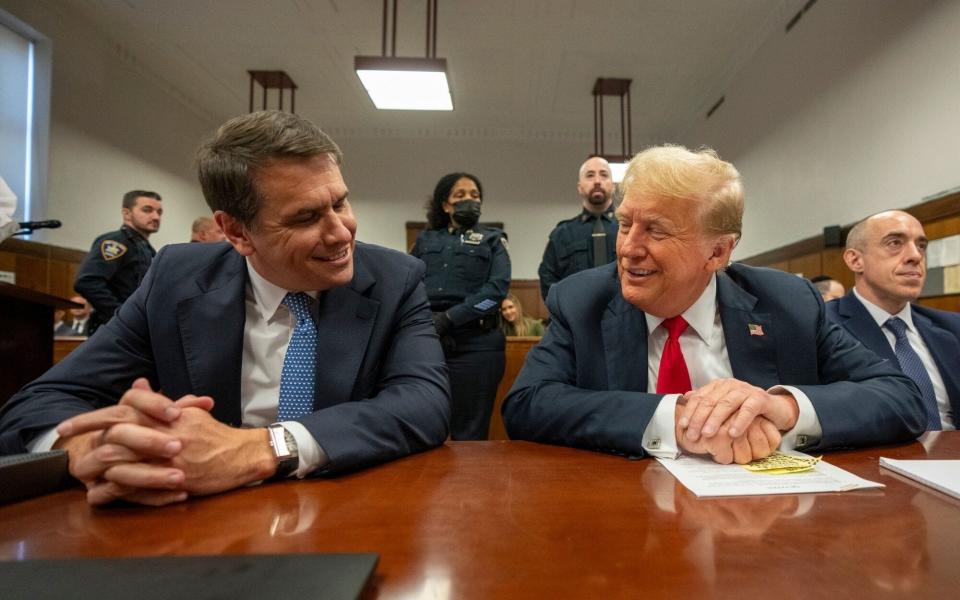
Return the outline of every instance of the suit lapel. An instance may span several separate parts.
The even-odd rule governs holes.
[[[740,287],[724,273],[718,273],[717,278],[717,300],[727,351],[731,366],[733,377],[763,388],[767,388],[781,383],[778,368],[777,335],[776,325],[768,313],[754,311],[758,299]]]
[[[350,285],[329,290],[322,295],[318,304],[317,325],[318,332],[314,411],[351,400],[354,384],[358,379],[358,372],[367,349],[380,303],[363,294],[376,282],[364,268],[362,262],[355,260],[355,275]]]
[[[949,332],[936,325],[928,318],[913,309],[912,314],[913,321],[931,354],[943,381],[953,411],[955,426],[960,412],[960,371],[956,367],[957,358],[960,354],[960,341]],[[950,361],[954,361],[951,367]]]
[[[647,357],[648,353],[648,338],[645,314],[627,302],[619,290],[605,311],[601,323],[608,389],[646,392],[648,383]]]
[[[838,300],[838,313],[841,319],[841,324],[865,346],[883,358],[890,360],[894,366],[898,367],[899,363],[889,342],[867,309],[851,291]]]
[[[211,395],[216,402],[212,413],[217,420],[236,426],[241,425],[241,409],[240,405],[243,334],[245,319],[245,294],[247,277],[244,258],[231,250],[196,279],[199,294],[182,301],[177,305],[177,315],[192,392],[198,395]]]

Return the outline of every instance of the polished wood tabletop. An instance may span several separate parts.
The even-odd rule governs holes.
[[[636,461],[585,451],[520,442],[461,442],[337,479],[272,483],[158,509],[125,506],[90,508],[80,488],[0,507],[0,560],[77,557],[322,552],[379,552],[380,562],[366,597],[373,598],[756,598],[952,598],[960,587],[960,501],[879,468],[879,456],[907,459],[960,459],[960,432],[929,433],[918,443],[825,455],[825,460],[865,478],[885,484],[887,488],[844,493],[700,499],[678,484],[662,466],[650,459]]]

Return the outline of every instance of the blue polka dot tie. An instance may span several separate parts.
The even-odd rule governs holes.
[[[894,351],[902,371],[916,382],[922,394],[927,413],[927,430],[942,430],[938,406],[933,385],[925,368],[919,356],[910,344],[906,336],[907,324],[898,317],[892,317],[885,323],[885,327],[894,333],[896,339]]]
[[[278,421],[292,420],[309,413],[313,410],[316,355],[317,329],[310,310],[311,298],[304,292],[286,294],[283,303],[297,319],[287,350],[281,375],[278,414]]]

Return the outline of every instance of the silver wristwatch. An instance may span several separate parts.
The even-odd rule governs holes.
[[[284,427],[278,423],[267,426],[271,446],[278,462],[276,472],[273,478],[278,479],[285,478],[298,469],[299,465],[299,456],[296,440],[292,434]]]

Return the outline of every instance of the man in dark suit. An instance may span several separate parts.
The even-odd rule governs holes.
[[[869,217],[856,224],[848,235],[844,255],[845,264],[854,272],[855,286],[849,294],[827,304],[827,315],[880,356],[889,360],[917,382],[925,401],[928,430],[955,429],[960,408],[960,315],[912,304],[919,296],[925,283],[927,239],[921,224],[915,217],[903,211],[886,211]]]
[[[69,299],[74,302],[83,306],[80,308],[70,308],[71,322],[65,322],[53,332],[56,337],[87,337],[89,333],[92,308],[83,296],[75,295]]]
[[[111,321],[75,352],[11,399],[0,413],[0,453],[60,447],[70,451],[70,471],[88,486],[88,501],[99,505],[119,498],[146,504],[163,504],[231,489],[273,477],[339,474],[440,445],[448,434],[449,386],[422,279],[424,263],[398,252],[355,242],[356,223],[339,168],[341,151],[320,129],[295,115],[269,111],[233,118],[199,151],[197,161],[203,193],[229,243],[173,245],[160,251],[142,285]]]
[[[922,431],[923,414],[918,390],[912,381],[826,319],[821,296],[808,281],[783,272],[727,264],[740,234],[743,205],[742,188],[737,170],[708,149],[694,153],[678,146],[650,148],[633,158],[623,181],[623,202],[618,208],[617,263],[581,272],[553,286],[547,301],[552,323],[541,343],[529,352],[525,364],[503,405],[504,421],[511,438],[567,445],[634,456],[676,456],[679,451],[710,455],[719,462],[744,463],[768,454],[783,441],[787,447],[816,451],[831,448],[861,446],[910,440]]]

